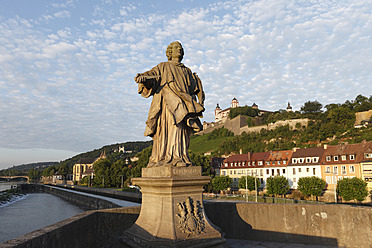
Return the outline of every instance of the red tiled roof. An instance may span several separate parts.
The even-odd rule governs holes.
[[[340,164],[357,163],[361,162],[365,160],[364,153],[372,153],[372,142],[370,141],[371,142],[366,142],[354,144],[346,144],[330,146],[326,146],[322,159],[322,163],[325,164]],[[342,160],[342,155],[346,156],[346,160]],[[354,155],[354,160],[350,159],[350,155]],[[333,160],[336,156],[338,157],[338,161]],[[330,161],[327,161],[327,157],[330,157]]]

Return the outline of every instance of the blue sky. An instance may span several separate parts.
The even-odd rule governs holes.
[[[317,100],[323,104],[338,103],[353,99],[359,94],[372,95],[372,2],[368,0],[352,1],[290,1],[286,0],[228,1],[97,1],[43,1],[13,0],[0,3],[0,168],[31,162],[63,160],[76,154],[111,144],[129,141],[148,140],[143,133],[151,99],[141,98],[133,79],[136,73],[145,71],[165,60],[165,48],[171,41],[180,40],[184,47],[185,53],[183,62],[200,76],[206,95],[206,112],[202,121],[213,122],[215,106],[218,102],[223,109],[229,107],[232,98],[236,97],[242,106],[256,103],[261,109],[273,111],[286,108],[288,100],[296,111],[308,100]]]

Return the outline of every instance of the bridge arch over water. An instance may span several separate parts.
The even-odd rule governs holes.
[[[6,182],[21,181],[29,181],[29,177],[25,175],[20,175],[22,176],[0,176],[0,182]]]

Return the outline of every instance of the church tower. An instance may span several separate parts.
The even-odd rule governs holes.
[[[234,97],[232,100],[231,104],[231,108],[234,108],[239,107],[239,103],[237,99]]]
[[[288,101],[288,105],[286,109],[287,112],[292,112],[293,111],[291,106],[289,102]]]

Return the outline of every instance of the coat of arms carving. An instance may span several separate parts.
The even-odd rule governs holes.
[[[177,204],[179,213],[177,216],[179,219],[179,227],[181,231],[187,235],[187,237],[191,236],[192,235],[197,235],[203,232],[205,227],[205,222],[203,216],[203,210],[200,201],[194,201],[192,198],[188,197],[185,202],[181,202]]]

